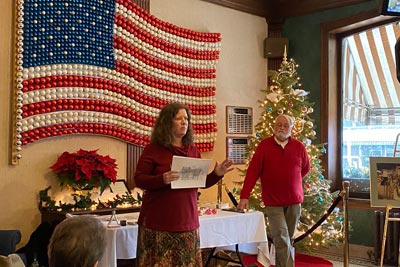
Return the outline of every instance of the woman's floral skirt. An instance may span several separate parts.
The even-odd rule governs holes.
[[[137,267],[202,267],[202,260],[200,246],[200,238],[198,229],[192,231],[182,232],[175,232],[157,231],[146,228],[143,226],[139,226],[137,254]]]

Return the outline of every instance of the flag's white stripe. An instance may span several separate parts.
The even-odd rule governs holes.
[[[70,123],[97,123],[117,126],[131,132],[150,137],[152,128],[118,115],[100,112],[88,111],[79,111],[62,111],[35,115],[21,120],[22,125],[21,128],[24,132],[38,128],[47,126]],[[215,141],[216,137],[216,132],[211,132],[209,133],[202,133],[196,134],[196,142],[201,143],[206,143]]]
[[[152,45],[145,42],[138,38],[121,27],[114,25],[114,35],[124,40],[134,47],[156,58],[159,58],[163,60],[173,62],[173,63],[192,68],[203,69],[215,69],[217,64],[218,60],[208,60],[194,59],[188,58],[175,54],[170,53],[158,48],[152,46]]]
[[[149,65],[131,55],[126,53],[119,49],[115,49],[115,56],[116,60],[123,62],[142,72],[154,77],[164,80],[180,84],[189,84],[195,87],[211,87],[215,86],[216,82],[216,78],[195,78],[187,76],[183,76],[179,75],[159,69]]]
[[[161,29],[156,27],[149,23],[138,15],[129,10],[124,6],[117,3],[115,12],[127,19],[143,30],[154,36],[167,42],[172,43],[176,45],[193,49],[201,51],[218,50],[220,49],[220,42],[210,42],[198,41],[182,37],[166,32]]]
[[[50,88],[32,91],[24,93],[23,98],[23,103],[24,105],[46,101],[61,99],[76,99],[83,98],[81,99],[103,100],[120,104],[128,108],[149,116],[157,117],[160,111],[160,109],[139,103],[132,99],[123,95],[108,90],[80,87],[59,87],[55,88]],[[198,115],[192,114],[192,123],[201,124],[216,120],[215,114],[203,115]],[[204,105],[204,102],[199,102],[198,105]],[[197,104],[191,102],[192,106]]]

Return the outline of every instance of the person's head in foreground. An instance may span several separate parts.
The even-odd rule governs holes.
[[[100,220],[90,215],[82,215],[80,216],[74,216],[66,219],[56,226],[49,243],[48,248],[49,267],[95,267],[101,259],[105,250],[106,243],[105,236],[105,227]]]

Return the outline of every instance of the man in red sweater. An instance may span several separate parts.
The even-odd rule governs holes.
[[[252,158],[247,170],[240,196],[239,209],[249,209],[249,196],[254,187],[256,182],[260,178],[262,191],[261,196],[266,208],[266,212],[269,223],[269,227],[272,237],[276,252],[275,267],[294,267],[294,256],[293,241],[294,233],[301,215],[301,204],[304,198],[302,183],[302,179],[310,171],[310,164],[307,152],[303,143],[291,137],[291,133],[293,126],[293,118],[287,115],[280,115],[276,117],[272,136],[260,142]]]

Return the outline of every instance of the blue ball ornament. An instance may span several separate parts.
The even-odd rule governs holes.
[[[319,178],[320,180],[324,180],[324,176],[322,175],[320,175]]]
[[[326,153],[326,148],[324,146],[321,150],[322,153]]]
[[[323,201],[322,197],[319,197],[317,200],[320,204],[324,202]]]
[[[267,111],[270,112],[272,111],[272,107],[267,107]]]

